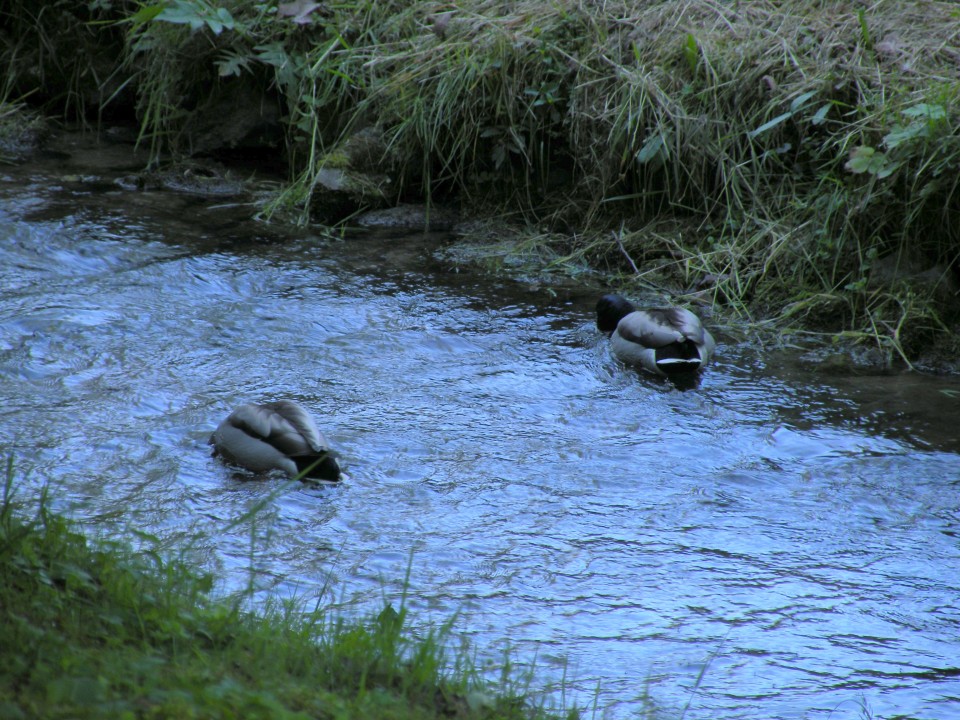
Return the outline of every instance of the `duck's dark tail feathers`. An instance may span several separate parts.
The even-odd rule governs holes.
[[[658,368],[668,375],[689,373],[698,371],[702,364],[702,359],[698,348],[693,342],[688,341],[681,343],[675,343],[656,349],[656,363]]]

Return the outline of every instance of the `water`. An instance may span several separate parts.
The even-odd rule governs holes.
[[[589,705],[599,682],[600,716],[619,719],[651,710],[667,717],[708,718],[862,718],[960,718],[960,501],[960,381],[915,375],[834,378],[815,373],[795,353],[767,351],[722,337],[717,360],[694,391],[679,392],[662,381],[616,366],[591,322],[595,289],[496,280],[434,259],[440,238],[370,236],[331,240],[242,221],[245,211],[172,194],[122,192],[109,182],[130,160],[126,150],[106,147],[17,168],[0,177],[0,445],[15,456],[23,494],[51,484],[54,505],[97,533],[147,532],[216,570],[223,592],[247,586],[368,610],[399,599],[412,555],[408,601],[415,623],[441,622],[460,612],[456,627],[485,657],[498,661],[507,645],[522,662],[536,657],[539,683],[574,678],[566,695]],[[211,430],[235,404],[290,397],[313,409],[325,434],[342,454],[347,480],[337,488],[296,487],[272,497],[280,481],[252,481],[211,459],[206,441]],[[260,502],[266,505],[253,521],[240,519]]]

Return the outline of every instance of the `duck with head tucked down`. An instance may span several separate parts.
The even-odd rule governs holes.
[[[210,442],[214,447],[214,455],[219,455],[226,461],[256,472],[282,470],[292,477],[335,482],[340,480],[340,468],[334,453],[309,413],[298,403],[287,399],[261,404],[244,404],[233,410],[211,435]]]
[[[596,306],[598,329],[610,336],[610,347],[614,355],[623,362],[640,366],[649,371],[668,377],[688,376],[704,367],[710,359],[715,349],[715,340],[703,326],[699,317],[689,310],[679,307],[638,309],[624,297],[612,293],[601,297]]]

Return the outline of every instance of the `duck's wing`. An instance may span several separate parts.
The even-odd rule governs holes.
[[[706,343],[707,335],[698,316],[684,308],[673,307],[669,308],[657,308],[633,312],[621,320],[618,330],[625,338],[651,348],[659,348],[674,343],[679,343],[688,340],[698,345]]]
[[[290,401],[277,401],[258,405],[249,404],[238,407],[228,418],[230,424],[248,434],[263,440],[287,456],[294,456],[318,452],[325,449],[325,443],[311,416],[299,405]]]
[[[618,325],[617,331],[624,339],[641,345],[648,348],[659,348],[674,343],[683,341],[685,337],[684,333],[674,325],[673,314],[674,308],[667,309],[652,309],[633,312],[623,318]]]
[[[700,318],[691,311],[684,308],[675,307],[664,310],[671,325],[687,339],[698,345],[702,345],[706,342],[709,335],[703,326]]]

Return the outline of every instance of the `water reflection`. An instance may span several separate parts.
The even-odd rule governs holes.
[[[237,222],[235,212],[161,194],[92,193],[38,176],[30,184],[6,178],[0,227],[0,393],[4,405],[0,442],[14,452],[32,487],[52,483],[55,505],[102,528],[133,527],[153,533],[218,568],[224,590],[247,585],[310,596],[328,587],[327,600],[369,607],[397,595],[413,552],[410,603],[423,622],[462,612],[459,627],[485,650],[511,642],[523,658],[538,656],[545,682],[567,662],[586,703],[599,680],[609,717],[625,717],[651,703],[673,717],[690,702],[689,716],[719,718],[859,718],[862,700],[879,716],[949,717],[960,689],[956,673],[958,480],[956,381],[917,377],[831,378],[815,374],[793,358],[727,342],[697,388],[681,393],[666,382],[617,366],[592,324],[593,289],[527,286],[467,273],[437,262],[423,239],[286,237],[274,243],[267,228]],[[341,488],[295,487],[269,499],[277,484],[244,480],[210,457],[207,436],[226,411],[241,402],[287,396],[309,406],[342,458],[347,477]],[[235,522],[267,499],[254,521]]]

